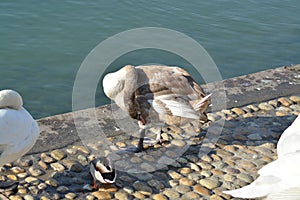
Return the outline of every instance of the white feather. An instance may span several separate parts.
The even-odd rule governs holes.
[[[244,198],[255,198],[268,196],[268,199],[300,199],[300,172],[299,168],[300,164],[300,144],[299,135],[300,131],[299,126],[300,124],[299,115],[292,125],[285,130],[279,141],[277,146],[278,154],[278,159],[261,168],[258,172],[260,176],[253,182],[249,185],[239,189],[228,191],[224,191],[224,193],[229,194],[235,197]]]
[[[300,150],[300,116],[298,116],[292,124],[284,131],[279,140],[277,146],[277,151],[278,157],[280,157],[286,154]]]

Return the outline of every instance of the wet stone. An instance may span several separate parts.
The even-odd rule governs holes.
[[[200,174],[196,172],[197,173],[191,173],[187,175],[188,178],[196,182],[200,180],[203,176]]]
[[[125,200],[129,199],[129,197],[127,193],[123,192],[116,192],[114,195],[116,199],[121,200]]]
[[[59,172],[63,172],[65,169],[65,168],[62,164],[58,163],[51,163],[50,165],[52,169]]]
[[[291,105],[292,103],[292,101],[290,99],[286,98],[282,98],[284,97],[278,99],[278,100],[283,106],[287,106],[287,107]]]
[[[18,177],[23,179],[29,175],[25,172],[23,173],[21,173],[17,174]]]
[[[129,194],[133,194],[134,193],[134,189],[133,188],[129,186],[125,186],[124,188],[123,186],[123,190],[127,192]]]
[[[117,187],[111,184],[105,184],[101,185],[98,189],[98,191],[103,192],[115,192],[119,189]]]
[[[200,184],[205,187],[209,189],[213,189],[221,185],[221,184],[222,183],[217,180],[211,179],[205,178],[207,179],[203,179],[199,181]]]
[[[186,175],[190,173],[191,173],[191,169],[186,167],[184,168],[179,169],[179,170],[181,174]]]
[[[29,183],[34,185],[39,183],[39,180],[37,178],[33,177],[27,177],[26,179],[25,177],[25,182]]]
[[[225,164],[225,163],[221,161],[218,161],[211,163],[214,167],[220,169],[224,168]]]
[[[76,149],[75,149],[70,148],[66,149],[66,152],[69,154],[74,155],[78,152],[77,151]]]
[[[87,158],[86,157],[82,155],[78,155],[77,160],[78,158],[79,162],[84,163],[82,164],[87,164]]]
[[[232,111],[238,115],[242,115],[246,113],[241,109],[239,108],[233,108]]]
[[[169,180],[169,184],[171,187],[175,187],[175,186],[179,185],[179,181],[177,180]]]
[[[276,114],[276,116],[285,116],[290,115],[290,113],[286,111],[278,111],[274,114]]]
[[[153,156],[149,155],[145,155],[144,154],[143,159],[149,162],[154,162],[155,160]]]
[[[150,172],[155,171],[155,167],[154,167],[151,165],[147,163],[142,163],[141,166],[142,169],[148,172]]]
[[[193,191],[205,196],[206,196],[210,195],[210,191],[206,188],[198,184],[193,187]]]
[[[25,170],[19,167],[15,167],[11,168],[11,171],[16,174],[23,173],[25,172]]]
[[[45,153],[42,153],[41,156],[42,160],[46,163],[51,163],[55,161],[55,159],[49,156]]]
[[[162,193],[165,195],[170,199],[178,199],[180,196],[181,195],[177,192],[173,190],[169,189],[166,190]]]
[[[190,200],[199,199],[199,195],[197,193],[193,192],[188,192],[184,194],[181,199],[185,199]]]
[[[178,156],[175,152],[171,151],[166,151],[165,154],[169,157],[174,158]]]
[[[65,186],[60,186],[55,190],[59,193],[67,193],[69,190],[69,188]]]
[[[135,198],[140,199],[145,199],[145,195],[144,195],[140,192],[136,192],[132,194]]]
[[[133,163],[141,163],[143,160],[141,158],[137,157],[133,157],[129,160]]]
[[[136,190],[140,192],[145,195],[151,195],[152,193],[152,189],[144,183],[139,181],[136,181],[133,185],[133,186],[135,189]]]
[[[208,177],[212,176],[212,172],[208,170],[201,170],[200,174],[205,177]]]
[[[242,180],[246,182],[246,183],[250,183],[254,180],[253,179],[250,175],[243,173],[241,173],[237,175],[237,178]]]
[[[210,200],[223,200],[223,198],[215,194],[213,194],[212,196],[211,194]]]
[[[207,155],[202,156],[201,159],[205,162],[209,162],[207,163],[212,162],[213,159]]]
[[[61,160],[66,157],[66,155],[63,151],[56,149],[58,150],[55,150],[51,151],[50,155],[52,155],[50,156],[57,160]]]
[[[151,197],[155,200],[168,200],[167,197],[162,194],[156,194]]]
[[[86,147],[82,146],[73,146],[72,148],[81,152],[85,154],[90,154],[90,152]]]
[[[255,112],[259,111],[259,107],[257,107],[254,105],[249,105],[246,107],[250,109],[254,112]]]
[[[189,163],[190,168],[193,170],[198,172],[199,170],[200,172],[200,167],[197,165],[193,163]]]
[[[275,100],[271,100],[267,103],[275,107],[278,107],[280,103],[279,102],[276,98]]]
[[[223,177],[225,181],[231,182],[235,180],[235,176],[229,174],[225,174]]]
[[[172,140],[171,143],[172,144],[179,147],[183,147],[187,144],[182,140]]]
[[[30,195],[25,195],[24,198],[24,200],[34,200],[34,197]]]
[[[22,197],[21,196],[13,195],[12,196],[11,195],[9,199],[12,200],[22,200]]]
[[[27,194],[28,193],[27,189],[23,188],[18,188],[18,193],[21,194]]]
[[[190,186],[194,185],[194,181],[187,178],[183,178],[179,179],[179,182],[181,185]]]
[[[67,169],[73,172],[77,172],[78,173],[82,171],[83,169],[83,168],[82,164],[77,161],[71,160],[63,160],[63,164],[67,167]]]
[[[98,199],[103,200],[107,200],[112,199],[110,193],[106,192],[105,192],[95,191],[97,192],[93,192],[92,195]]]
[[[78,196],[74,193],[67,193],[65,196],[65,198],[70,199],[74,199]]]
[[[211,113],[207,113],[207,116],[208,120],[212,121],[212,122],[216,121],[217,118],[218,120],[218,115]]]
[[[275,110],[279,111],[286,112],[291,112],[291,109],[289,107],[285,107],[281,106],[282,107],[279,107]]]
[[[31,166],[28,170],[31,175],[35,177],[37,177],[42,175],[45,173],[43,171],[37,168],[32,167]]]
[[[251,140],[261,140],[262,138],[260,134],[258,133],[255,133],[248,135],[248,138]]]
[[[177,185],[179,186],[176,186],[175,185],[174,190],[182,194],[184,194],[191,191],[191,188],[189,186],[181,185]]]
[[[161,190],[166,187],[163,185],[165,184],[160,183],[162,182],[154,179],[152,179],[147,182],[149,186],[150,186],[160,191]]]
[[[210,171],[214,174],[213,175],[218,177],[223,175],[224,173],[224,172],[218,169],[213,169]]]
[[[195,163],[201,167],[201,169],[205,169],[208,170],[213,168],[212,165],[208,164],[210,163],[203,162],[202,162]]]
[[[174,171],[170,170],[169,172],[168,170],[168,173],[172,179],[179,179],[183,176],[178,173]]]
[[[299,105],[293,104],[295,105],[292,105],[289,107],[295,111],[300,111],[300,105]]]
[[[10,175],[7,175],[7,178],[11,179],[9,180],[17,181],[18,178],[16,178],[18,177],[12,174],[8,174]]]
[[[252,169],[256,167],[257,166],[250,161],[248,160],[241,160],[238,165],[238,166],[246,169],[249,168],[247,169]]]
[[[29,159],[22,158],[16,162],[22,167],[28,167],[32,166],[33,162],[33,161]]]
[[[247,137],[238,133],[234,134],[231,136],[236,140],[247,141]]]
[[[126,144],[122,142],[118,141],[120,142],[116,142],[116,145],[120,148],[125,148],[126,146]]]
[[[37,195],[39,191],[35,186],[31,186],[28,188],[31,194]]]
[[[39,190],[43,190],[47,188],[47,184],[45,183],[41,183],[37,186]]]
[[[48,168],[47,164],[41,160],[38,162],[38,164],[42,169],[47,170]]]
[[[261,103],[257,106],[262,110],[269,111],[269,110],[273,110],[275,108],[273,106],[269,104],[264,102],[265,103]]]
[[[45,181],[46,184],[51,186],[54,187],[58,187],[58,182],[54,179],[49,179]]]
[[[292,96],[291,95],[290,100],[296,103],[300,103],[300,96]]]
[[[41,196],[40,200],[49,200],[51,199],[45,196]]]

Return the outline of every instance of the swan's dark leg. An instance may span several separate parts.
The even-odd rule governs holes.
[[[158,133],[157,131],[156,139],[154,140],[150,138],[146,137],[144,137],[144,144],[150,145],[153,146],[157,144],[163,143],[162,142],[162,140],[161,135],[163,131],[162,132],[162,127]]]
[[[123,148],[119,151],[117,152],[120,153],[137,153],[143,151],[143,147],[145,132],[146,130],[145,125],[144,127],[140,127],[139,132],[139,141],[137,147],[133,146],[125,148]]]

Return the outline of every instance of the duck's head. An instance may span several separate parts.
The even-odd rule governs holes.
[[[115,72],[107,74],[103,79],[103,89],[106,96],[113,100],[114,100],[118,93],[119,93],[123,90],[125,82],[127,72],[133,69],[134,67],[135,66],[127,65],[126,66]]]
[[[15,91],[14,90],[6,89],[0,91],[0,108],[8,108],[12,109],[19,110],[21,109],[23,105],[23,101],[21,95]]]

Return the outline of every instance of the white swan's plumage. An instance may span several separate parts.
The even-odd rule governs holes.
[[[267,199],[300,199],[300,172],[299,168],[300,164],[300,127],[300,116],[298,116],[291,126],[286,129],[280,138],[277,147],[278,155],[278,159],[268,164],[259,170],[258,173],[260,176],[253,182],[251,184],[239,189],[228,191],[224,191],[224,193],[229,194],[235,197],[244,198],[254,198],[267,197]]]
[[[283,133],[280,138],[280,139],[277,144],[277,151],[278,157],[280,157],[286,154],[294,152],[300,150],[300,116],[298,116],[294,121]]]
[[[12,162],[19,158],[25,154],[32,148],[36,141],[39,135],[39,128],[37,123],[27,111],[22,106],[23,102],[21,96],[16,92],[12,90],[2,90],[0,93],[0,167],[7,163]]]

